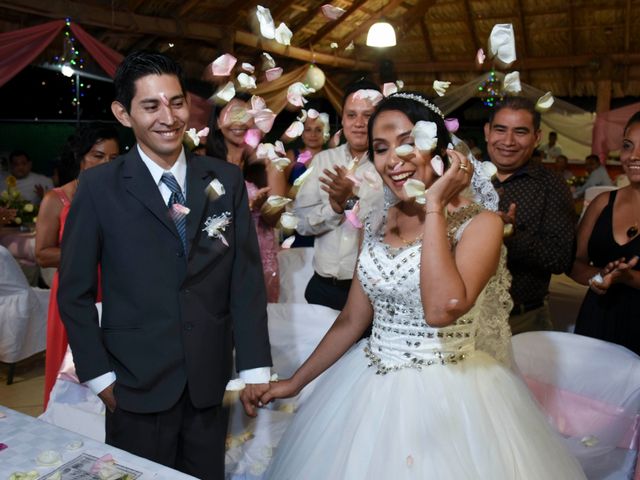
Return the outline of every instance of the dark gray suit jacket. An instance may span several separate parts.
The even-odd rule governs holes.
[[[266,296],[257,239],[250,215],[244,182],[239,168],[220,160],[187,155],[186,190],[188,256],[184,255],[179,235],[156,184],[135,147],[130,152],[107,164],[83,172],[66,222],[62,245],[58,299],[61,317],[66,327],[79,379],[85,381],[114,370],[117,378],[115,392],[119,407],[134,412],[153,412],[165,410],[175,404],[187,383],[192,402],[199,408],[220,404],[232,367],[232,350],[235,345],[237,369],[242,370],[271,365],[266,313]],[[224,233],[229,246],[202,231],[206,218],[223,213],[231,213],[231,223]],[[211,196],[207,186],[215,177],[224,185],[226,193],[215,200]],[[98,275],[101,280],[103,314],[100,328],[94,303],[99,286]]]

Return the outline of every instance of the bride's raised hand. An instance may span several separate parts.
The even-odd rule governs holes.
[[[426,194],[427,205],[433,205],[437,208],[442,208],[453,200],[465,189],[469,186],[473,173],[473,164],[461,153],[454,150],[446,150],[450,161],[450,166],[445,173],[430,186]]]
[[[292,379],[286,379],[284,380],[280,380],[276,382],[271,382],[269,390],[262,395],[260,399],[260,404],[265,405],[276,399],[293,397],[298,394],[300,389],[292,382]]]

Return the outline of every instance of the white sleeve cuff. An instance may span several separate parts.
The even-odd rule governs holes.
[[[116,378],[115,372],[111,371],[93,379],[89,380],[84,383],[93,393],[97,395],[110,385],[115,382]]]
[[[270,367],[261,367],[245,370],[239,371],[239,377],[247,384],[256,384],[269,383],[271,375]]]

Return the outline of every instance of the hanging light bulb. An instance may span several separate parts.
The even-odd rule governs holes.
[[[61,73],[66,77],[72,77],[74,74],[75,73],[72,67],[65,63],[61,68]]]
[[[396,44],[396,37],[395,32],[391,24],[385,21],[380,21],[373,24],[370,28],[368,32],[366,44],[368,46],[381,48],[395,46]]]

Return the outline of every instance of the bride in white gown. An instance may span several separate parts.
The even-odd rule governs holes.
[[[438,109],[418,94],[398,93],[381,101],[369,122],[370,155],[385,184],[387,202],[385,212],[367,222],[357,272],[345,308],[311,356],[290,379],[274,383],[261,400],[266,404],[274,399],[293,396],[324,371],[329,369],[294,419],[280,443],[265,478],[279,480],[441,479],[445,480],[584,479],[578,462],[570,456],[532,399],[524,383],[508,368],[510,335],[506,319],[511,306],[508,291],[510,278],[505,265],[505,250],[502,244],[503,223],[498,215],[486,209],[497,209],[497,196],[479,164],[459,153],[446,147],[451,140]],[[423,196],[409,193],[420,181],[429,188]],[[353,344],[373,321],[372,337]],[[440,176],[437,156],[444,158],[445,172]]]

